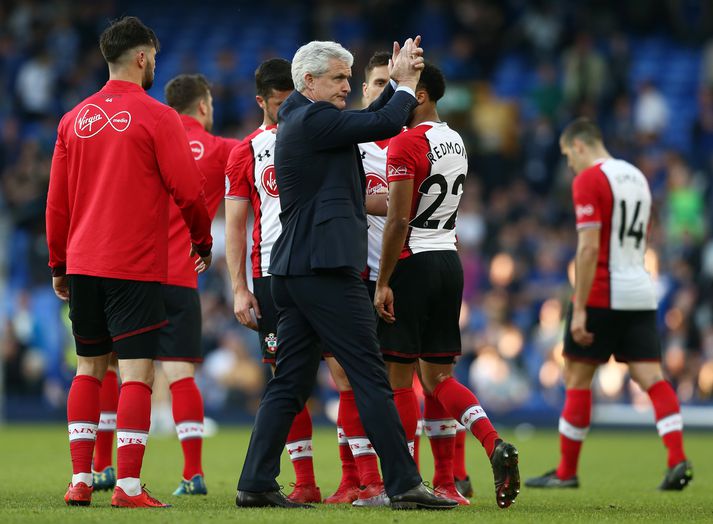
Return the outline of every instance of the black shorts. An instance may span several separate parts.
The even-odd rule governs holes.
[[[163,285],[162,291],[168,324],[160,330],[158,350],[156,360],[171,361],[202,362],[203,358],[203,352],[201,342],[201,306],[198,291],[192,288],[179,286]]]
[[[100,356],[115,351],[119,359],[154,358],[158,344],[158,330],[167,323],[160,283],[108,278],[82,275],[69,275],[70,317],[78,356],[90,357]]]
[[[276,361],[276,355],[278,347],[277,334],[277,324],[278,320],[277,311],[271,292],[271,276],[253,278],[253,293],[256,298],[260,308],[261,318],[257,320],[258,326],[258,330],[264,363],[274,364]]]
[[[372,304],[373,304],[375,295],[376,282],[368,279],[364,279],[364,282],[367,288]]]
[[[570,330],[573,309],[570,305],[566,321],[564,341],[564,356],[570,360],[597,363],[606,363],[612,354],[618,362],[661,362],[661,346],[656,321],[656,310],[640,311],[626,311],[587,307],[587,330],[594,335],[594,340],[591,346],[585,347],[578,345],[572,337]]]
[[[459,321],[463,287],[463,271],[457,251],[428,251],[412,255],[398,262],[390,281],[394,296],[394,313],[397,320],[391,325],[379,318],[377,331],[380,345],[385,361],[408,363],[420,358],[428,362],[439,363],[452,363],[455,356],[461,355],[461,343]]]

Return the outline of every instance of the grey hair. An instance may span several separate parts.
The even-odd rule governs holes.
[[[353,57],[351,53],[344,48],[338,43],[330,41],[313,41],[300,47],[295,54],[292,61],[291,72],[294,85],[296,91],[301,92],[306,88],[304,77],[307,73],[311,73],[313,76],[318,77],[326,73],[329,69],[329,63],[332,58],[346,63],[350,68],[353,64]]]

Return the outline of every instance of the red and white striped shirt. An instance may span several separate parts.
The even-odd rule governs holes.
[[[445,122],[424,122],[392,138],[389,144],[387,165],[388,183],[409,179],[414,179],[412,205],[408,233],[400,259],[417,253],[427,251],[456,250],[456,236],[455,227],[458,208],[468,168],[466,149],[459,134],[448,127]]]
[[[359,148],[366,178],[366,195],[381,193],[388,191],[388,184],[386,174],[386,166],[388,147],[390,139],[379,141],[359,144]],[[384,216],[367,215],[368,231],[368,246],[367,267],[363,277],[372,281],[376,281],[378,275],[382,246],[383,233],[386,220]]]
[[[253,245],[251,257],[254,278],[268,276],[271,250],[281,231],[281,224],[279,218],[281,210],[274,165],[275,131],[276,126],[261,126],[246,138],[231,151],[226,170],[226,186],[225,199],[250,200],[254,213],[253,236]]]
[[[647,180],[641,171],[625,160],[607,159],[584,170],[574,178],[572,190],[578,230],[594,227],[600,228],[600,245],[595,278],[586,304],[591,307],[619,310],[652,310],[657,308],[653,281],[643,265],[651,214],[651,194]]]

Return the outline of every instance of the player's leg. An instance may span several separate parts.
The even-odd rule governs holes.
[[[683,425],[678,398],[670,384],[664,379],[660,361],[660,342],[657,329],[655,311],[632,311],[622,312],[627,328],[619,350],[615,353],[616,359],[628,362],[631,377],[649,396],[653,405],[658,432],[668,452],[667,463],[668,471],[658,489],[664,490],[682,490],[693,478],[692,467],[685,454],[683,443]]]
[[[70,275],[69,280],[70,299],[69,303],[72,326],[78,358],[76,374],[69,391],[67,401],[67,412],[68,432],[73,475],[64,498],[67,505],[90,505],[93,488],[92,458],[100,416],[100,399],[101,383],[109,363],[112,345],[102,308],[102,299],[98,284],[98,279],[81,275]]]
[[[680,412],[679,402],[675,392],[671,386],[663,377],[661,366],[658,362],[629,362],[629,368],[632,379],[638,383],[643,390],[647,391],[653,405],[657,430],[667,450],[667,472],[664,479],[658,488],[662,490],[681,490],[686,487],[693,477],[692,467],[685,454],[683,442],[683,422]]]
[[[119,391],[118,384],[118,364],[115,353],[110,356],[110,363],[102,381],[100,396],[100,419],[98,427],[92,466],[94,491],[111,490],[115,487],[116,473],[113,464],[113,448],[116,426],[116,412],[118,404]]]
[[[454,454],[453,470],[456,488],[460,494],[467,498],[473,497],[473,490],[471,481],[466,468],[466,452],[465,452],[467,432],[465,427],[457,421],[456,422],[455,455]]]
[[[206,495],[207,491],[202,464],[202,455],[204,412],[203,399],[194,379],[196,364],[203,360],[201,340],[202,323],[200,298],[196,289],[181,286],[163,285],[161,291],[168,321],[167,325],[161,328],[156,356],[167,382],[171,395],[171,413],[183,455],[183,465],[182,478],[173,495]]]
[[[122,381],[117,410],[117,481],[112,497],[112,507],[167,507],[149,495],[140,483],[140,474],[150,426],[151,412],[151,396],[154,374],[154,361],[159,343],[160,328],[167,324],[164,303],[160,284],[156,282],[145,282],[111,279],[102,279],[102,288],[105,298],[104,309],[114,348],[119,360],[119,371]]]
[[[195,382],[195,363],[183,361],[161,361],[161,367],[168,380],[171,397],[172,414],[183,455],[183,469],[181,482],[173,495],[203,495],[207,494],[204,472],[202,466],[202,449],[204,429],[204,405],[202,395]]]
[[[321,493],[316,484],[313,463],[312,434],[312,420],[306,403],[303,408],[294,418],[287,437],[285,448],[290,458],[295,474],[295,483],[293,491],[287,496],[291,501],[303,503],[321,502]],[[276,361],[279,350],[279,342],[277,335],[278,314],[271,292],[271,276],[253,278],[253,291],[260,307],[261,317],[258,321],[258,333],[262,349],[263,363],[270,364],[274,375]]]
[[[339,392],[340,398],[337,419],[337,430],[339,453],[342,470],[341,480],[335,493],[323,501],[328,504],[345,503],[351,503],[358,498],[361,485],[365,485],[360,481],[362,474],[365,480],[376,471],[379,485],[381,481],[376,462],[376,455],[374,451],[373,457],[367,456],[361,459],[358,466],[350,446],[349,436],[345,430],[345,426],[349,428],[352,439],[365,435],[358,413],[349,382],[343,369],[332,356],[325,356],[325,360]]]

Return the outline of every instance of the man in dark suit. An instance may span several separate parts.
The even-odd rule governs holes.
[[[397,413],[376,338],[374,311],[360,274],[367,264],[367,226],[365,210],[365,178],[356,144],[385,139],[398,134],[416,103],[414,93],[423,64],[419,38],[406,40],[402,50],[396,42],[390,70],[392,83],[377,100],[364,111],[345,111],[353,56],[337,43],[315,41],[301,47],[293,57],[292,70],[295,91],[283,104],[279,112],[275,159],[276,176],[280,194],[282,231],[271,253],[272,294],[279,312],[278,337],[280,344],[274,377],[269,383],[258,412],[238,488],[237,505],[243,507],[269,506],[292,507],[311,507],[286,500],[278,491],[279,458],[294,416],[300,411],[313,389],[321,355],[316,344],[319,339],[344,369],[354,391],[358,411],[369,438],[380,457],[386,491],[394,508],[415,508],[450,509],[457,503],[436,496],[425,487],[407,447],[404,432]]]

